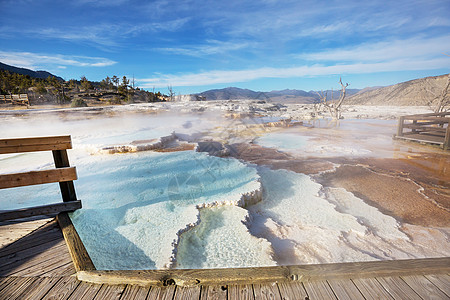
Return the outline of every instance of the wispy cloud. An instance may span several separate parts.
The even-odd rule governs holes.
[[[10,37],[18,34],[30,37],[44,39],[64,40],[75,43],[85,43],[98,46],[103,50],[107,50],[111,47],[118,47],[125,40],[146,33],[173,32],[184,26],[190,19],[188,16],[184,18],[179,18],[158,22],[153,22],[136,24],[126,23],[107,23],[83,26],[69,26],[58,28],[53,27],[33,28],[20,28],[8,26],[4,26],[0,28],[1,35],[5,37]]]
[[[421,70],[439,69],[446,66],[450,68],[450,61],[445,57],[427,60],[416,60],[400,59],[388,62],[374,63],[361,63],[334,65],[329,66],[323,65],[302,66],[287,68],[262,68],[247,70],[236,70],[232,71],[218,70],[189,74],[162,75],[146,79],[138,79],[139,85],[145,88],[173,86],[202,86],[206,85],[245,82],[263,78],[280,78],[303,77],[342,74],[361,74],[379,72],[398,71]]]
[[[257,43],[253,43],[245,41],[226,41],[226,42],[215,40],[207,40],[205,44],[201,45],[178,47],[156,48],[155,50],[174,54],[192,56],[197,57],[201,57],[206,55],[210,55],[226,53],[233,51],[241,50],[250,47],[255,47]]]
[[[94,6],[117,6],[122,5],[130,1],[128,0],[72,0],[72,3],[70,4],[79,5],[84,5],[88,4]]]
[[[26,52],[12,52],[0,51],[0,61],[4,63],[20,67],[28,68],[32,69],[43,68],[51,66],[58,66],[59,68],[67,66],[88,67],[104,67],[116,64],[116,62],[106,58],[99,57],[77,56],[54,54],[42,54]]]
[[[342,62],[357,61],[362,62],[387,61],[397,59],[420,59],[431,58],[440,56],[442,52],[450,52],[450,35],[431,38],[413,38],[402,40],[395,40],[372,43],[367,43],[354,47],[349,47],[338,49],[334,49],[313,53],[300,54],[298,57],[311,61],[337,61]]]

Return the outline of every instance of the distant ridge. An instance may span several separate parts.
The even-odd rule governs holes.
[[[221,89],[212,89],[195,95],[203,97],[207,100],[234,100],[238,99],[257,100],[268,100],[283,103],[313,103],[320,99],[316,91],[307,91],[292,89],[288,89],[277,91],[264,92],[256,91],[234,87],[229,87]],[[347,94],[352,95],[358,93],[360,89],[347,89]],[[340,91],[338,90],[333,91],[333,98],[336,99],[339,95]],[[331,89],[328,93],[328,98],[331,98]]]
[[[221,89],[214,89],[210,90],[197,94],[198,95],[206,98],[206,100],[223,100],[244,99],[255,99],[262,94],[248,89],[243,89],[235,87],[228,87]]]
[[[15,73],[23,75],[27,75],[34,78],[45,79],[49,77],[50,76],[54,77],[58,80],[60,81],[64,81],[64,79],[60,77],[46,71],[34,71],[29,69],[16,67],[5,64],[0,62],[0,68],[1,70],[5,70],[11,73]]]
[[[436,97],[434,96],[440,94],[447,80],[448,73],[444,75],[427,77],[408,81],[385,87],[368,90],[365,89],[354,95],[347,98],[344,104],[369,105],[382,105],[405,106],[427,106]]]

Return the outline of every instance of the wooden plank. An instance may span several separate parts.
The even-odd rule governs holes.
[[[73,265],[73,262],[69,262],[67,265],[59,267],[60,268],[55,269],[52,271],[45,274],[44,276],[52,276],[61,277],[72,276],[76,276],[76,271]]]
[[[27,208],[19,209],[11,211],[0,212],[0,221],[15,219],[29,217],[29,216],[44,215],[55,214],[63,212],[70,212],[82,208],[81,200],[73,201],[67,202],[57,203],[46,205]]]
[[[5,221],[0,223],[0,248],[4,248],[9,245],[18,240],[26,236],[43,225],[52,220],[48,219],[40,218],[42,219],[30,221],[22,219],[20,223],[13,222],[9,221]]]
[[[63,277],[54,285],[42,299],[49,299],[47,300],[54,299],[64,299],[68,298],[71,293],[76,289],[80,282],[75,278],[73,277]]]
[[[444,140],[443,147],[444,150],[449,150],[450,148],[450,123],[447,128],[446,133]]]
[[[10,282],[14,280],[14,277],[0,277],[0,293],[2,289],[6,287],[9,283]]]
[[[207,286],[202,286],[200,299],[222,300],[226,300],[227,298],[227,290],[226,286],[216,285],[209,285]]]
[[[403,134],[404,118],[402,115],[399,119],[397,132],[397,136],[402,136]]]
[[[58,256],[58,252],[54,251],[45,251],[41,253],[37,253],[36,255],[22,259],[14,260],[11,259],[11,262],[7,262],[1,265],[0,268],[0,274],[12,274],[12,272],[20,270],[33,265],[39,262],[45,261],[45,260],[49,259],[56,254]],[[65,249],[63,248],[58,248],[63,250],[63,254]],[[65,255],[68,256],[68,254]]]
[[[409,141],[413,141],[421,143],[441,145],[443,145],[443,139],[441,138],[437,138],[433,136],[429,136],[421,134],[408,134],[406,135],[400,136],[396,136],[395,138]]]
[[[57,266],[57,267],[52,270],[51,270],[40,275],[38,276],[43,277],[59,277],[72,276],[76,275],[76,271],[71,260],[69,260],[66,264]]]
[[[116,299],[120,299],[121,296],[125,288],[125,287],[124,283],[120,285],[102,285],[100,289],[96,295],[94,299],[102,299],[100,300],[106,299],[111,300]]]
[[[60,182],[59,184],[62,197],[63,201],[65,202],[72,201],[76,201],[77,199],[74,186],[73,181],[66,181],[64,182]],[[68,158],[67,151],[65,150],[55,150],[53,151],[52,152],[53,156],[56,169],[57,168],[65,168],[70,166],[69,160]]]
[[[71,265],[72,263],[70,256],[66,255],[61,255],[63,256],[56,257],[49,259],[44,262],[41,262],[29,268],[16,273],[14,275],[20,276],[24,276],[29,277],[34,276],[38,277],[39,276],[47,276],[47,274],[56,269],[63,268]]]
[[[127,285],[122,295],[121,299],[126,299],[141,300],[145,300],[150,291],[150,287],[142,287],[134,285]]]
[[[437,127],[434,125],[440,125],[438,126],[444,125],[448,122],[444,122],[426,121],[418,121],[416,120],[411,123],[407,123],[403,124],[403,127],[410,128],[415,128],[416,125],[417,127],[417,128],[430,126],[430,128],[443,128],[441,127]]]
[[[442,275],[425,275],[426,278],[430,281],[436,286],[450,298],[450,276],[445,274],[440,274]]]
[[[38,300],[42,299],[57,283],[63,278],[57,278],[43,277],[40,282],[35,285],[32,290],[26,291],[28,292],[23,295],[25,299],[34,299]]]
[[[142,286],[153,285],[161,286],[171,281],[180,286],[230,284],[239,284],[272,282],[291,281],[294,277],[300,281],[332,279],[359,278],[395,275],[424,274],[440,274],[450,272],[450,258],[432,258],[428,259],[416,259],[384,261],[326,264],[265,267],[214,269],[145,270],[103,271],[80,271],[76,273],[80,280],[95,283],[120,284],[125,281],[130,284],[137,284]]]
[[[401,278],[420,296],[424,299],[446,299],[447,295],[443,293],[440,289],[433,284],[426,278],[420,275],[416,275],[412,276],[402,276]]]
[[[30,295],[36,292],[36,288],[40,286],[45,279],[43,278],[34,278],[35,280],[24,289],[16,298],[17,299],[31,299]]]
[[[9,245],[4,248],[0,249],[0,257],[4,257],[13,254],[18,251],[29,248],[41,245],[48,242],[53,241],[63,240],[62,234],[59,228],[55,227],[55,223],[52,222],[44,226],[38,230],[33,232],[17,241]]]
[[[25,249],[9,255],[0,258],[0,268],[13,264],[17,262],[36,257],[38,255],[42,255],[46,250],[51,249],[57,249],[60,251],[67,251],[64,240],[59,240],[61,241],[55,240],[57,241],[53,241],[34,247]]]
[[[232,285],[228,286],[228,300],[254,300],[255,298],[253,291],[253,288],[251,284],[246,284],[248,285]],[[285,299],[288,300],[288,298]]]
[[[27,282],[31,280],[31,278],[29,278],[13,277],[15,278],[11,281],[10,281],[8,285],[1,290],[1,294],[3,299],[7,299],[11,297],[17,290],[22,288]]]
[[[272,300],[270,299],[277,300],[282,300],[280,292],[276,283],[271,283],[273,284],[253,284],[253,288],[255,297],[255,300]]]
[[[198,287],[178,287],[176,288],[173,300],[185,300],[196,299],[200,299],[200,286],[196,286]]]
[[[433,127],[425,126],[410,124],[405,124],[403,128],[414,129],[418,131],[423,132],[433,131],[441,134],[444,135],[446,131],[446,128]]]
[[[4,139],[0,139],[0,154],[15,153],[29,152],[40,151],[57,150],[72,149],[71,137],[70,136],[56,136],[46,137],[24,138]]]
[[[363,278],[359,279],[353,279],[354,283],[365,299],[393,299],[393,298],[383,287],[375,278]]]
[[[28,289],[30,289],[32,285],[33,285],[37,278],[27,278],[21,285],[17,286],[16,287],[6,298],[11,300],[16,299],[24,299],[19,296],[23,293]]]
[[[311,299],[324,299],[322,300],[331,299],[337,299],[332,290],[326,281],[310,281],[312,282],[307,281],[309,282],[304,282],[304,286],[310,300]]]
[[[61,168],[48,170],[34,171],[20,173],[6,174],[0,175],[0,189],[42,184],[58,182],[77,180],[76,167],[67,167],[65,168]]]
[[[60,266],[65,265],[72,262],[71,261],[70,257],[66,256],[58,256],[54,257],[50,256],[42,260],[28,262],[19,266],[19,267],[13,269],[1,270],[0,274],[4,275],[15,276],[28,277],[35,276],[39,276]]]
[[[89,300],[93,299],[97,294],[101,287],[101,285],[97,285],[88,283],[80,282],[80,283],[73,292],[68,299],[73,300],[83,300],[81,299]]]
[[[412,120],[421,121],[419,120],[438,122],[442,123],[446,123],[450,122],[450,118],[446,117],[438,116],[427,116],[417,115],[413,115],[411,116],[403,116],[405,120]]]
[[[93,263],[76,230],[67,213],[62,213],[57,216],[57,220],[59,224],[66,243],[75,268],[77,271],[91,271],[96,269]]]
[[[306,299],[309,297],[308,296],[304,287],[301,282],[289,282],[291,283],[284,282],[280,282],[282,283],[278,283],[278,287],[283,300],[289,300],[302,299]]]
[[[147,297],[147,300],[172,300],[175,292],[176,286],[172,285],[173,286],[163,287],[152,287]]]
[[[348,300],[357,299],[364,299],[363,295],[360,292],[353,282],[349,279],[339,280],[341,279],[331,279],[333,280],[328,280],[328,282],[335,295],[338,299],[350,299]]]
[[[417,114],[411,115],[407,115],[404,117],[410,117],[423,116],[427,117],[434,116],[438,116],[445,117],[446,115],[450,115],[450,112],[442,112],[436,113],[432,112],[434,113]]]
[[[408,299],[415,300],[421,300],[422,298],[409,286],[399,277],[378,277],[377,279],[386,291],[395,299],[401,300],[406,298],[406,294],[408,297]]]

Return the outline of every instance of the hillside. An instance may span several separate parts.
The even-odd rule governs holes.
[[[0,62],[0,70],[5,70],[11,73],[15,73],[23,75],[27,75],[33,78],[45,79],[49,77],[54,77],[58,80],[61,81],[65,81],[61,77],[54,75],[46,71],[34,71],[29,69],[16,67],[5,64]]]
[[[426,106],[435,97],[434,94],[439,95],[447,81],[448,74],[446,75],[427,77],[404,82],[390,86],[369,90],[362,90],[358,93],[346,99],[345,104],[370,105],[381,105],[404,106],[410,105],[413,106]]]

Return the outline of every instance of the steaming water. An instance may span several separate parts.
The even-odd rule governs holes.
[[[286,133],[280,132],[282,133],[273,133],[267,134],[261,137],[256,140],[257,144],[259,144],[265,147],[274,148],[282,150],[302,149],[306,146],[308,141],[310,138],[306,136],[300,136],[297,134],[290,133]]]
[[[343,189],[323,187],[307,175],[246,164],[235,159],[215,157],[193,151],[166,153],[144,152],[107,155],[99,151],[103,147],[129,144],[137,140],[150,140],[169,135],[174,131],[186,137],[213,131],[221,131],[227,125],[220,116],[171,115],[167,114],[155,115],[133,114],[116,117],[98,117],[88,120],[63,120],[59,117],[37,117],[25,120],[18,118],[5,118],[0,125],[3,137],[33,136],[71,134],[75,147],[68,153],[72,164],[77,166],[79,178],[75,183],[78,198],[83,201],[83,209],[76,211],[71,217],[97,269],[148,269],[174,267],[191,268],[262,266],[281,264],[315,263],[440,256],[449,256],[449,249],[435,246],[445,240],[445,234],[425,238],[419,244],[404,233],[404,225]],[[338,128],[320,132],[319,128],[313,132],[286,130],[261,136],[255,141],[261,145],[297,154],[302,153],[346,153],[350,155],[367,155],[371,153],[369,141],[353,144],[338,143],[343,133]],[[0,209],[5,210],[60,201],[58,186],[53,184],[0,191]],[[51,168],[53,164],[50,152],[0,156],[1,173],[21,172],[26,170]],[[242,201],[242,194],[256,195],[262,190],[262,201],[255,203]]]

